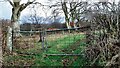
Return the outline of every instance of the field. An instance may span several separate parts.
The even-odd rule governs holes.
[[[68,34],[52,34],[47,36],[46,38],[46,42],[45,47],[47,47],[47,49],[42,49],[42,44],[43,43],[34,41],[34,43],[30,43],[34,45],[32,45],[28,48],[23,48],[25,49],[20,48],[18,49],[14,49],[14,51],[13,55],[4,55],[4,65],[7,66],[28,66],[32,67],[39,66],[85,66],[87,63],[87,61],[84,55],[84,51],[86,46],[84,39],[85,41],[85,35],[82,33],[70,33]],[[26,40],[27,38],[23,37],[25,38],[18,39],[21,40]],[[21,45],[21,47],[26,47],[26,45]],[[71,54],[72,55],[67,55],[67,54]],[[33,40],[37,40],[39,39],[35,39]],[[53,54],[55,55],[50,55]],[[76,55],[73,55],[74,54]]]

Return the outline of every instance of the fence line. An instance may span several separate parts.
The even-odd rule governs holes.
[[[45,31],[45,32],[49,32],[60,31],[64,31],[73,30],[77,30],[75,29],[86,31],[88,27],[89,29],[89,26],[88,26],[84,27],[80,27],[74,28],[68,28],[70,29],[66,28],[58,29],[48,30],[36,31],[17,31],[20,32],[28,32],[31,33],[29,32],[37,33]]]
[[[52,42],[50,44],[50,41],[55,41],[54,40],[54,39],[58,39],[64,37],[66,37],[66,33],[63,33],[61,31],[65,32],[63,31],[67,32],[68,36],[69,35],[69,30],[74,31],[79,31],[76,33],[81,32],[83,32],[89,29],[87,28],[89,27],[78,27],[80,28],[76,28],[66,29],[68,28],[60,29],[49,30],[35,31],[19,31],[17,32],[22,34],[22,36],[21,37],[17,37],[13,36],[15,37],[11,36],[14,37],[12,39],[13,42],[13,46],[16,45],[14,46],[24,45],[28,46],[28,47],[33,45],[34,47],[34,44],[32,44],[37,41],[30,42],[24,43],[24,41],[27,41],[25,40],[29,41],[30,40],[31,41],[31,39],[36,38],[36,37],[33,37],[31,36],[33,35],[37,36],[37,39],[37,40],[39,43],[38,39],[40,39],[40,35],[42,39],[41,43],[41,47],[43,51],[47,51],[49,47],[51,47],[52,44],[53,46]],[[56,56],[58,55],[63,56],[80,56],[80,54],[46,54],[50,56]],[[65,45],[69,44],[70,46],[70,40],[68,37],[68,40],[64,43]],[[77,41],[77,39],[75,39],[77,36],[75,36],[76,34],[75,35],[73,34],[75,37],[73,38]],[[58,42],[54,42],[56,46],[58,43]],[[22,38],[23,42],[21,42],[20,42]],[[61,43],[60,42],[59,40],[59,43],[60,44],[63,44]],[[29,37],[32,37],[32,38],[27,38]],[[72,37],[71,33],[72,34],[71,32],[70,34]],[[31,35],[30,36],[31,33],[33,34]],[[56,36],[54,35],[59,35],[57,36]],[[53,38],[54,36],[55,36],[55,38]],[[17,40],[15,41],[13,41],[13,40]],[[76,44],[74,45],[78,44],[77,42]],[[63,36],[60,35],[62,34]],[[57,37],[59,36],[60,36],[61,37]],[[50,35],[49,33],[50,31]],[[72,43],[71,45],[73,45]]]

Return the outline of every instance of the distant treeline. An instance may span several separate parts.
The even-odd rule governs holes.
[[[65,24],[66,23],[62,23],[55,22],[46,24],[42,23],[44,24],[31,23],[24,23],[20,25],[20,30],[25,31],[27,31],[34,30],[32,31],[36,30],[34,31],[40,30],[44,28],[45,29],[54,29],[67,28]]]
[[[57,28],[55,29],[63,28],[67,28],[65,24],[65,23],[54,22],[52,23],[44,24],[43,22],[42,24],[36,23],[24,23],[20,24],[20,30],[25,31],[36,30],[40,30],[41,28],[50,29]],[[7,19],[0,19],[0,28],[3,28],[5,32],[5,30],[6,30],[8,26],[12,26],[11,23],[11,21]]]
[[[56,22],[48,23],[31,23],[25,22],[21,24],[20,25],[20,30],[23,31],[32,31],[30,30],[35,31],[39,31],[44,28],[45,29],[51,30],[54,29],[62,29],[67,28],[65,23]],[[8,26],[12,26],[11,21],[12,20],[6,19],[0,19],[0,29],[1,27],[3,31],[6,31]],[[76,23],[77,27],[81,27],[89,25],[88,22],[85,22],[81,21],[80,23]]]

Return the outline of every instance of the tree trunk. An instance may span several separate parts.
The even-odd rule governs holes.
[[[69,22],[66,21],[66,25],[69,30],[71,27],[69,23]]]
[[[71,28],[69,20],[69,15],[68,17],[69,14],[67,8],[66,2],[63,2],[62,5],[62,9],[64,13],[65,17],[65,21],[67,22],[65,22],[68,29],[70,29]]]
[[[15,7],[17,8],[13,8],[12,11],[12,18],[11,16],[12,23],[12,27],[14,32],[14,36],[20,36],[20,32],[19,34],[20,29],[20,25],[19,20],[21,10],[20,12],[19,8],[21,7]]]
[[[18,21],[14,22],[13,23],[13,28],[14,36],[16,37],[20,36],[20,32],[19,34],[20,29],[20,25]]]
[[[70,24],[69,19],[66,19],[66,22],[65,22],[68,29],[72,28],[71,27]],[[68,30],[69,33],[72,31]]]
[[[65,13],[65,18],[66,22],[65,22],[68,29],[70,29],[71,28],[69,19],[67,15]]]

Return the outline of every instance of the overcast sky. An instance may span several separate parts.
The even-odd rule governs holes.
[[[12,12],[11,13],[12,7],[9,3],[5,1],[3,3],[3,0],[0,0],[0,18],[5,19],[10,19],[11,18],[11,14]],[[31,12],[30,11],[29,9],[25,9],[22,13],[21,16],[22,14],[22,16],[27,14]],[[26,0],[22,0],[21,4],[22,3],[28,2]],[[44,0],[36,0],[43,3]]]
[[[11,9],[12,9],[11,5],[7,2],[1,2],[2,1],[4,0],[0,0],[0,14],[0,18],[5,19],[10,19],[11,15]],[[22,13],[21,16],[23,16],[29,14],[31,11],[29,9],[25,9]],[[36,0],[42,3],[44,3],[48,0]],[[87,1],[93,2],[97,2],[99,0],[89,0]],[[45,16],[45,13],[41,13],[41,16]],[[22,3],[27,2],[26,0],[22,0]],[[41,12],[42,12],[40,8],[38,11]],[[110,1],[115,1],[113,0],[107,0]],[[120,0],[115,0],[117,2]],[[106,0],[102,0],[100,1],[104,1]],[[46,12],[48,11],[47,9]],[[85,1],[87,0],[83,0]]]

